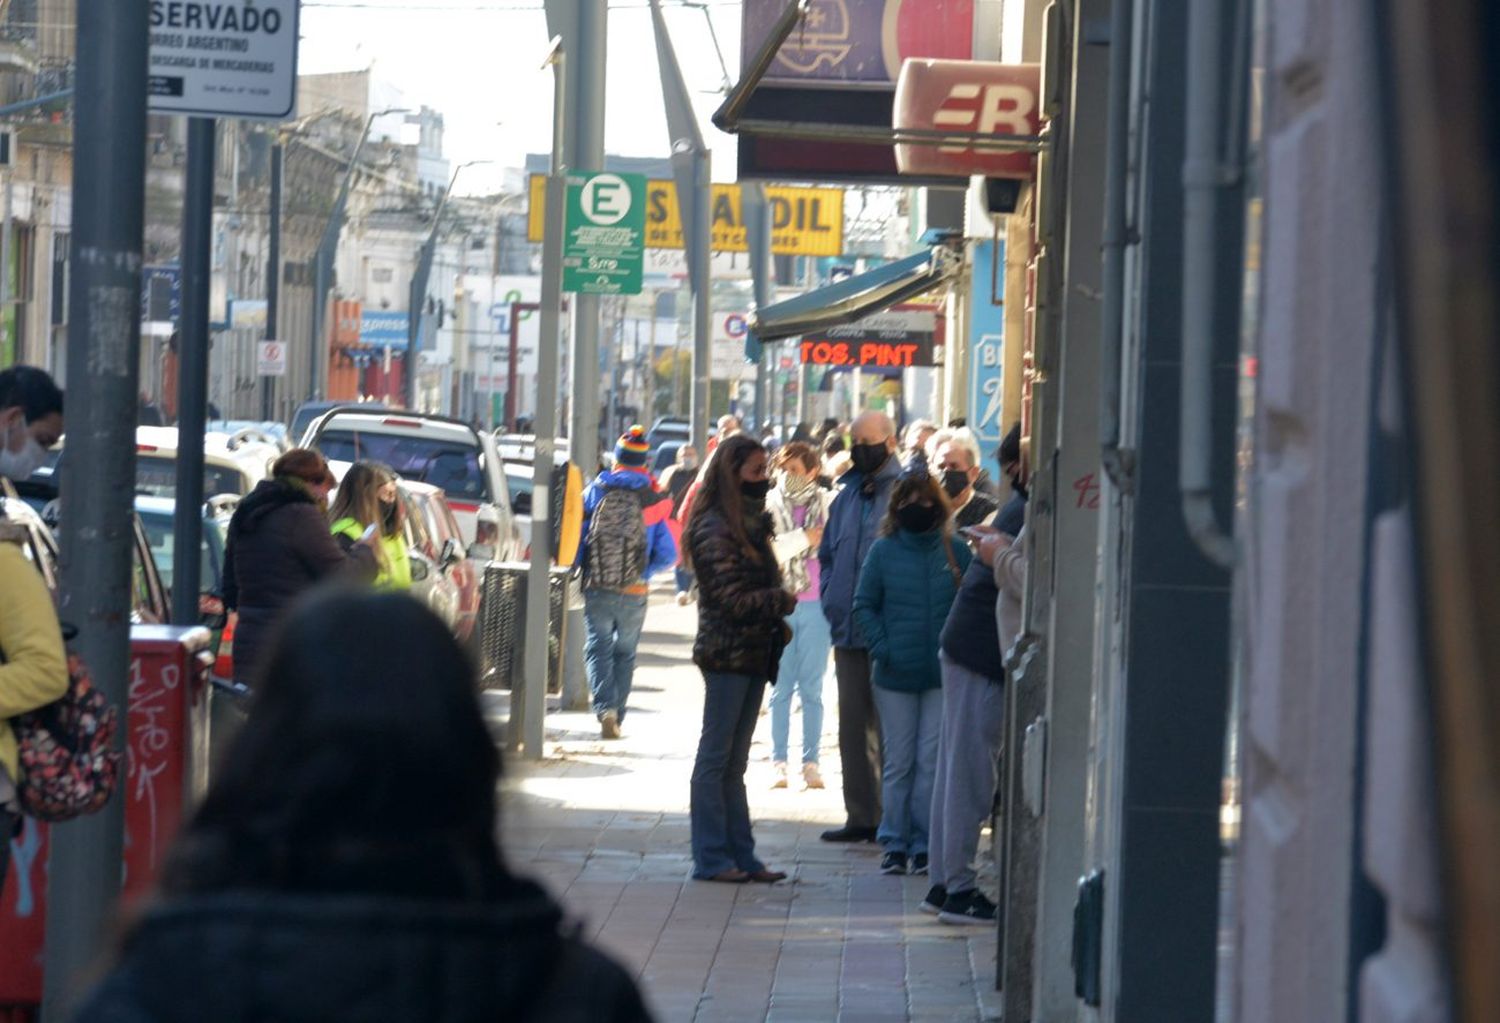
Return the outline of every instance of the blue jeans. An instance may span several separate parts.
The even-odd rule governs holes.
[[[585,657],[595,716],[602,718],[607,711],[613,711],[623,721],[632,684],[638,645],[647,609],[647,595],[629,594],[599,589],[584,589],[586,634]]]
[[[794,690],[800,695],[803,721],[802,762],[816,764],[819,760],[819,748],[823,719],[822,693],[831,647],[831,632],[818,600],[799,602],[788,619],[793,635],[782,655],[777,681],[769,700],[774,762],[787,762],[792,695]]]
[[[694,573],[681,565],[677,565],[674,570],[676,589],[677,593],[690,592],[694,583]]]
[[[691,778],[690,825],[695,878],[705,879],[734,868],[754,873],[765,868],[755,855],[744,776],[766,682],[764,678],[728,673],[704,672],[705,685],[702,733]]]
[[[943,692],[940,687],[911,693],[877,687],[872,687],[880,722],[883,755],[882,778],[882,815],[876,837],[887,850],[910,854],[927,853],[929,845],[929,823],[942,722]]]

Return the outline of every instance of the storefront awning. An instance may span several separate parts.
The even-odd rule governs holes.
[[[851,323],[932,290],[946,282],[959,268],[960,258],[943,245],[922,252],[782,302],[772,304],[751,314],[749,324],[751,335],[763,343],[811,333]]]

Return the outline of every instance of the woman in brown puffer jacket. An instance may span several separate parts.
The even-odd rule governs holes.
[[[795,599],[784,589],[770,541],[773,529],[764,504],[769,487],[766,450],[746,435],[734,435],[719,445],[697,497],[686,531],[685,550],[699,585],[699,622],[693,656],[705,679],[703,727],[691,782],[691,836],[695,878],[728,883],[776,882],[787,875],[768,868],[756,857],[744,781],[751,742],[767,681],[774,683],[788,633],[783,618],[794,609]]]

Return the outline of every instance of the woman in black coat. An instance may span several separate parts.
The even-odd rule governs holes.
[[[311,449],[293,449],[275,460],[271,478],[260,482],[238,505],[228,526],[222,592],[226,607],[239,613],[234,635],[234,680],[251,685],[264,643],[285,608],[320,581],[349,570],[357,577],[373,578],[377,567],[371,544],[379,538],[365,536],[346,553],[331,535],[327,519],[328,496],[336,481],[323,455]]]
[[[755,855],[744,778],[750,746],[766,684],[775,681],[780,657],[789,635],[783,618],[794,609],[795,599],[784,589],[770,541],[773,528],[764,504],[769,487],[766,452],[762,445],[741,433],[721,442],[694,504],[685,539],[688,557],[699,584],[699,623],[693,654],[705,680],[703,727],[691,782],[691,834],[695,879],[732,883],[781,881],[787,875],[767,868]]]

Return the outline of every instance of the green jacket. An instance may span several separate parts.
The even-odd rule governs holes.
[[[373,584],[376,589],[393,591],[410,589],[413,581],[409,555],[404,536],[397,534],[392,536],[382,536],[379,540],[382,556],[377,562],[378,571]],[[336,537],[342,537],[356,543],[363,534],[366,527],[351,517],[345,517],[333,523],[329,530]]]
[[[917,692],[941,686],[938,656],[940,635],[958,589],[958,580],[973,558],[967,547],[936,529],[919,535],[903,530],[874,542],[861,570],[853,605],[854,618],[866,642],[872,661],[872,680],[875,685],[896,691]]]

